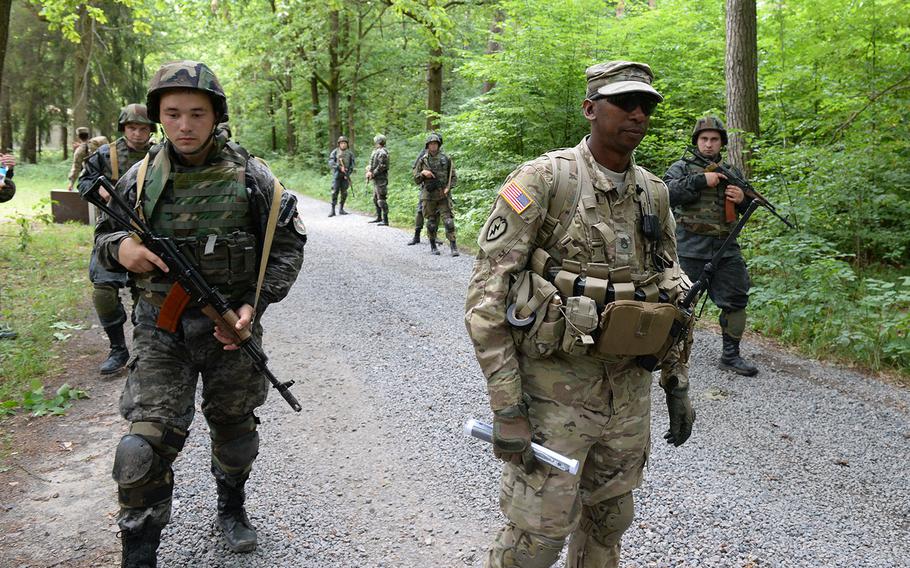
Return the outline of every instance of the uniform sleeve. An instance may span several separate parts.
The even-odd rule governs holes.
[[[415,184],[419,186],[423,184],[423,178],[420,172],[422,171],[423,167],[422,161],[424,156],[424,152],[421,152],[416,160],[412,169],[412,178]]]
[[[387,172],[389,167],[389,157],[388,152],[382,151],[377,154],[376,165],[372,172],[373,177]]]
[[[449,159],[449,163],[451,175],[451,181],[449,184],[449,189],[454,188],[457,184],[457,171],[455,170],[454,163],[450,157]]]
[[[99,263],[105,268],[117,272],[124,272],[125,270],[119,262],[118,254],[121,241],[128,237],[128,233],[110,219],[107,215],[102,213],[95,229],[95,246]],[[117,183],[115,189],[124,199],[126,203],[131,204],[135,202],[138,165],[134,165]],[[119,208],[113,202],[109,205],[116,211],[127,217],[127,213]]]
[[[85,159],[85,144],[80,144],[73,153],[73,162],[68,177],[69,181],[74,184],[79,176]]]
[[[475,261],[467,296],[465,310],[465,323],[473,344],[478,362],[486,378],[491,407],[496,410],[519,403],[522,399],[522,390],[515,345],[506,319],[507,299],[512,276],[525,269],[546,212],[552,175],[538,164],[529,164],[521,168],[506,181],[478,238],[480,251]],[[508,200],[502,195],[507,192],[511,196]]]
[[[689,172],[684,161],[680,160],[671,165],[665,174],[663,180],[668,187],[669,193],[670,206],[675,207],[679,205],[683,205],[698,200],[700,191],[708,186],[704,173],[693,174]]]
[[[337,150],[333,149],[330,154],[328,160],[328,165],[330,169],[331,169],[333,173],[337,171],[338,167],[337,156]]]
[[[82,170],[78,177],[77,188],[80,194],[84,196],[98,178],[108,174],[105,157],[109,152],[109,146],[104,146],[84,160]]]
[[[264,312],[268,305],[282,300],[287,296],[301,269],[304,257],[304,247],[306,240],[306,232],[302,221],[297,210],[297,197],[292,193],[286,190],[282,196],[278,220],[269,255],[258,308],[260,314]],[[274,188],[274,176],[267,166],[251,159],[248,167],[251,180],[255,186],[257,206],[262,221],[260,225],[263,233],[269,211],[271,207]],[[244,296],[244,302],[253,305],[255,301],[255,286]]]

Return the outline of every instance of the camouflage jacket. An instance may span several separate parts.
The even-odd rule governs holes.
[[[78,191],[84,195],[92,186],[99,176],[105,176],[114,183],[119,180],[113,178],[111,159],[110,144],[105,144],[100,147],[83,162],[83,169],[78,179]],[[132,155],[125,139],[121,137],[115,141],[118,157],[118,172],[121,177],[136,163],[140,161],[152,146],[151,142],[139,152],[133,150]]]
[[[343,150],[339,148],[334,148],[330,154],[328,160],[328,164],[332,172],[334,178],[339,178],[350,177],[355,167],[355,157],[351,149]],[[342,172],[340,167],[343,163],[346,173]]]
[[[389,161],[389,155],[388,150],[384,147],[380,147],[373,150],[371,154],[368,169],[374,180],[382,181],[388,179]]]
[[[68,179],[71,183],[75,183],[81,172],[85,161],[89,154],[88,142],[85,142],[78,145],[73,152],[73,162],[70,171],[68,175]]]
[[[278,222],[269,256],[257,314],[263,313],[269,304],[280,301],[288,294],[302,266],[306,233],[296,209],[297,200],[293,193],[287,191],[283,193]],[[251,157],[248,161],[245,171],[245,179],[252,216],[256,224],[258,242],[262,243],[273,194],[274,176],[267,165]],[[118,249],[121,241],[129,236],[109,219],[103,215],[95,231],[95,244],[98,251],[98,259],[103,267],[116,271],[125,271],[118,261]],[[135,203],[136,199],[139,164],[135,164],[117,183],[116,189],[128,203]],[[150,149],[151,159],[159,152],[168,152],[171,160],[180,161],[169,142],[165,142]],[[209,162],[215,162],[224,151],[225,138],[216,138],[216,144],[209,156]],[[255,284],[243,297],[242,302],[253,305],[255,296]]]
[[[467,294],[465,320],[480,366],[486,377],[491,406],[495,410],[519,403],[523,399],[519,360],[523,356],[517,349],[506,318],[507,296],[514,278],[529,267],[529,261],[538,243],[554,190],[554,173],[548,156],[542,156],[515,169],[503,185],[478,239],[479,249]],[[642,265],[646,240],[640,230],[640,211],[634,188],[640,181],[627,172],[625,188],[617,188],[597,166],[584,138],[577,147],[595,192],[599,195],[595,203],[580,203],[566,232],[569,248],[574,251],[567,259],[585,264],[595,258],[594,243],[596,234],[606,260],[611,266]],[[661,254],[678,265],[675,237],[675,222],[669,208],[665,185],[655,176],[650,176],[649,185],[658,188],[658,215],[661,231]],[[680,357],[678,348],[674,350],[661,367],[661,380],[677,377],[679,384],[688,384],[687,362]]]
[[[676,232],[678,251],[681,256],[702,259],[711,259],[725,239],[725,235],[700,234],[685,227],[685,217],[688,209],[694,207],[705,198],[704,192],[711,191],[718,195],[711,195],[717,210],[718,219],[722,219],[724,204],[722,197],[722,190],[708,188],[703,169],[679,159],[669,167],[663,178],[669,189],[670,203],[679,221]],[[734,240],[724,253],[724,258],[742,255],[739,244]],[[739,214],[745,211],[751,201],[747,196],[736,208]],[[728,164],[723,164],[741,174],[736,168]]]
[[[446,197],[443,192],[447,184],[450,190],[457,185],[457,176],[451,159],[444,153],[440,151],[434,156],[423,150],[415,162],[412,173],[414,181],[421,188],[420,199],[441,199]],[[423,177],[420,172],[425,169],[432,171],[435,177],[427,179]]]

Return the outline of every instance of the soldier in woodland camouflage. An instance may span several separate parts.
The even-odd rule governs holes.
[[[441,151],[442,137],[436,133],[432,133],[427,136],[424,150],[415,163],[412,174],[415,182],[421,187],[420,199],[421,203],[418,215],[426,219],[427,229],[432,254],[439,255],[436,239],[440,218],[444,225],[452,256],[459,256],[456,240],[456,231],[452,209],[451,189],[457,184],[457,177],[451,158]],[[415,230],[415,241],[419,241],[419,230]]]
[[[372,153],[365,175],[367,181],[372,180],[374,186],[373,201],[376,208],[376,218],[369,222],[388,227],[388,205],[387,201],[388,183],[389,155],[386,146],[386,136],[378,135],[374,137],[375,148]]]
[[[118,130],[124,134],[113,143],[102,145],[85,160],[78,182],[78,189],[82,195],[91,188],[98,177],[103,176],[115,182],[135,164],[144,158],[150,147],[153,124],[148,118],[145,104],[130,104],[123,108],[118,119]],[[129,355],[124,334],[124,324],[126,320],[126,312],[120,299],[119,290],[128,284],[127,273],[110,271],[100,266],[97,259],[97,249],[93,249],[89,267],[89,274],[93,287],[93,303],[100,322],[110,342],[110,353],[100,367],[101,374],[112,374],[118,372],[126,365]],[[136,290],[131,285],[135,304]]]
[[[348,215],[344,208],[351,182],[350,176],[354,170],[355,162],[355,156],[349,148],[348,139],[344,136],[340,136],[337,141],[337,147],[332,150],[328,159],[328,164],[332,174],[331,212],[328,217],[334,217],[336,213],[336,203],[338,207],[338,215]]]
[[[676,233],[681,264],[688,276],[694,280],[699,278],[705,266],[720,247],[735,224],[737,219],[727,219],[725,212],[725,201],[732,203],[737,214],[745,211],[752,200],[739,187],[727,183],[724,174],[709,171],[680,159],[670,166],[663,178],[669,187],[670,201],[678,220]],[[746,327],[746,310],[750,285],[749,277],[739,244],[734,241],[726,250],[710,281],[708,295],[721,310],[720,321],[724,346],[718,367],[746,376],[755,376],[759,370],[740,355],[740,343]],[[697,120],[690,140],[696,152],[709,161],[720,163],[722,148],[727,144],[727,133],[722,122],[716,117],[710,116]],[[742,175],[734,166],[724,164],[735,172]]]
[[[74,148],[72,165],[68,177],[69,183],[67,189],[71,191],[82,170],[83,164],[89,154],[88,142],[90,137],[90,132],[88,128],[79,126],[76,130],[77,142]]]
[[[479,249],[468,291],[465,320],[481,368],[485,375],[493,414],[493,452],[506,462],[501,484],[500,505],[509,522],[496,537],[485,558],[484,567],[546,568],[555,563],[569,538],[568,565],[573,568],[617,568],[622,534],[633,523],[633,489],[640,485],[649,450],[651,373],[642,366],[659,366],[671,423],[665,439],[678,447],[689,437],[695,416],[688,398],[687,343],[666,331],[681,313],[674,306],[689,286],[677,264],[674,222],[665,185],[655,175],[635,165],[631,155],[646,133],[650,115],[662,97],[651,85],[652,73],[646,64],[618,61],[588,67],[583,114],[590,124],[590,134],[574,148],[551,152],[519,167],[507,178],[478,239]],[[530,449],[531,439],[583,464],[577,477],[537,462]]]
[[[117,518],[122,538],[122,567],[154,567],[162,529],[170,519],[174,480],[171,465],[184,445],[195,411],[194,397],[199,374],[203,381],[201,409],[209,426],[211,441],[211,470],[217,485],[217,519],[230,549],[238,553],[255,549],[258,537],[245,511],[245,485],[260,446],[255,409],[265,402],[269,384],[234,343],[233,335],[217,327],[194,305],[184,311],[173,334],[157,325],[163,301],[173,282],[160,258],[104,218],[95,229],[99,263],[107,269],[132,272],[142,294],[134,312],[133,354],[120,404],[121,415],[132,424],[118,445],[112,474],[119,487],[120,510]],[[262,338],[261,316],[268,306],[286,296],[302,265],[305,234],[292,193],[282,193],[277,222],[258,306],[256,300],[256,280],[267,221],[277,181],[267,166],[230,140],[226,130],[215,126],[228,120],[227,100],[217,78],[204,63],[181,61],[163,65],[152,79],[147,97],[149,119],[162,125],[166,141],[152,148],[144,161],[131,168],[117,184],[117,191],[145,217],[153,230],[170,237],[194,260],[205,278],[228,298],[238,315],[237,329],[250,328],[257,341]]]

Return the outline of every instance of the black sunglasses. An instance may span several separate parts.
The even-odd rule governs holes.
[[[639,93],[624,93],[622,94],[607,96],[600,96],[593,100],[605,99],[610,103],[620,108],[629,114],[639,107],[646,116],[651,116],[660,101],[655,97]]]

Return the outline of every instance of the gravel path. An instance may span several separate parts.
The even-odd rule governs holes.
[[[208,472],[208,435],[200,417],[176,466],[175,508],[159,554],[162,567],[479,567],[488,542],[503,521],[497,506],[499,466],[484,443],[463,437],[460,424],[468,417],[489,418],[484,385],[462,322],[464,296],[473,258],[431,257],[428,245],[407,247],[408,232],[367,224],[368,217],[356,215],[326,219],[327,204],[303,198],[300,205],[310,233],[304,270],[290,297],[267,312],[265,348],[278,377],[298,380],[293,389],[305,409],[295,415],[274,392],[261,412],[262,449],[249,485],[249,513],[259,529],[260,547],[249,556],[228,553],[214,525],[214,484]],[[699,332],[693,353],[692,397],[699,416],[692,437],[682,448],[672,449],[660,439],[668,424],[662,394],[655,385],[653,448],[644,486],[636,492],[637,515],[624,540],[623,566],[752,567],[907,567],[910,556],[910,392],[845,370],[802,359],[746,340],[743,351],[761,365],[761,375],[748,380],[713,368],[721,345],[717,335]],[[96,482],[111,485],[106,475]]]

